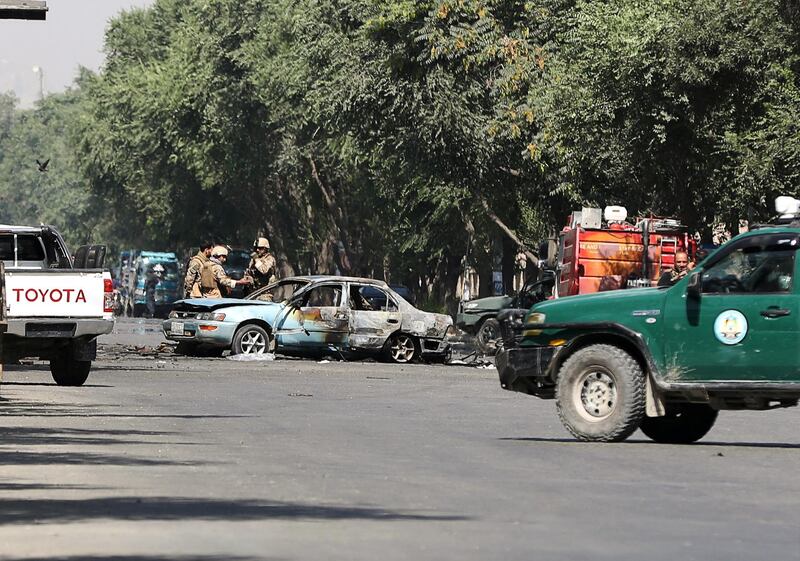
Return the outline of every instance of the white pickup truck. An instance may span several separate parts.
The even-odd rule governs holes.
[[[96,354],[96,336],[111,332],[114,326],[113,307],[113,287],[110,273],[102,269],[105,253],[105,246],[81,246],[72,257],[60,234],[50,226],[32,227],[0,225],[0,260],[5,273],[1,276],[3,301],[2,312],[7,328],[0,341],[3,363],[10,363],[26,357],[49,360],[52,375],[57,385],[78,386],[85,382]]]

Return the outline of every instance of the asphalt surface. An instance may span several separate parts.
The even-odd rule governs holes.
[[[623,444],[576,443],[558,423],[553,403],[500,390],[495,370],[441,365],[396,366],[374,362],[341,363],[280,359],[270,362],[236,362],[225,359],[190,359],[152,350],[162,340],[153,322],[121,322],[116,333],[104,338],[100,356],[86,386],[72,389],[53,386],[46,365],[38,363],[6,370],[0,394],[0,559],[152,561],[335,559],[382,560],[432,559],[573,560],[800,560],[800,409],[765,412],[723,412],[710,435],[692,446],[656,445],[639,433]]]

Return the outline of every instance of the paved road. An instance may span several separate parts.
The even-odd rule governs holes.
[[[557,422],[553,404],[500,390],[495,371],[461,367],[282,360],[254,363],[141,355],[124,346],[136,343],[154,346],[161,337],[146,323],[121,325],[118,333],[106,338],[102,356],[85,388],[54,387],[45,366],[38,364],[5,372],[0,406],[0,559],[154,561],[289,559],[628,560],[800,560],[800,410],[724,414],[704,442],[691,446],[656,446],[639,434],[624,444],[586,444],[573,441]]]

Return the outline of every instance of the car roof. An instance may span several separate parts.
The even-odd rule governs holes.
[[[138,256],[142,258],[161,259],[165,259],[176,260],[177,258],[175,253],[171,252],[160,252],[146,251],[142,251]]]
[[[280,279],[283,281],[290,280],[294,280],[312,282],[320,282],[324,281],[335,282],[348,282],[353,283],[368,284],[380,287],[389,288],[385,282],[380,280],[361,277],[354,277],[331,275],[297,275]]]
[[[4,232],[15,233],[34,233],[41,234],[42,230],[42,227],[27,226],[11,225],[0,225],[0,233]]]

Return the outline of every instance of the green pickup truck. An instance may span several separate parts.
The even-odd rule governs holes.
[[[674,286],[614,291],[557,299],[535,305],[531,310],[508,310],[498,315],[506,342],[496,360],[502,388],[556,401],[560,421],[577,439],[589,441],[622,441],[639,428],[653,440],[666,443],[689,443],[701,439],[712,427],[720,410],[763,410],[796,406],[800,397],[800,288],[796,255],[800,244],[800,227],[767,227],[740,235],[715,251]]]

